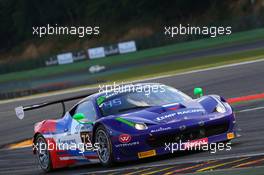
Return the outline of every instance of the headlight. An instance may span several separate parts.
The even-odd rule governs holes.
[[[147,124],[141,123],[137,123],[133,126],[138,130],[144,130],[148,128],[146,125]]]
[[[223,105],[219,104],[217,105],[215,110],[220,113],[225,113],[226,111],[225,107]]]

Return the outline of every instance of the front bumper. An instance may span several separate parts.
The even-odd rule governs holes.
[[[124,161],[135,160],[148,157],[160,155],[167,154],[175,152],[175,150],[172,146],[172,144],[187,143],[191,141],[198,140],[206,140],[206,144],[210,144],[234,139],[236,137],[235,124],[235,119],[232,113],[231,115],[224,117],[213,119],[208,118],[208,120],[192,122],[188,121],[176,123],[166,124],[152,127],[145,131],[140,134],[131,135],[132,140],[128,143],[121,143],[117,141],[113,137],[113,149],[114,157],[116,161]],[[160,128],[170,128],[169,130],[158,132],[151,132],[151,130],[157,130]],[[173,149],[168,149],[168,144]],[[183,130],[181,126],[186,126]]]

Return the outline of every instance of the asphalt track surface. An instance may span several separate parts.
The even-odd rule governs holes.
[[[110,168],[105,168],[98,164],[81,166],[62,169],[51,174],[76,174],[81,173],[88,174],[94,172],[115,170],[122,171],[126,169],[138,167],[150,167],[158,165],[187,162],[201,161],[211,159],[217,159],[256,154],[263,154],[264,136],[264,116],[263,101],[255,101],[255,102],[237,106],[235,108],[236,111],[241,111],[236,113],[238,125],[241,129],[242,136],[232,141],[232,151],[220,151],[214,154],[209,152],[189,153],[178,155],[171,155],[159,157],[133,162],[126,162]],[[193,73],[152,80],[150,82],[158,82],[173,86],[191,95],[193,88],[199,86],[204,88],[206,94],[218,94],[228,98],[260,93],[264,93],[264,61],[260,62],[230,67]],[[33,124],[41,120],[49,118],[55,118],[59,115],[60,107],[59,105],[33,111],[27,112],[25,119],[21,121],[16,118],[13,110],[16,106],[42,102],[54,99],[60,99],[68,96],[72,96],[89,93],[89,91],[84,91],[77,93],[71,93],[61,96],[44,97],[36,99],[27,100],[0,105],[0,137],[2,146],[7,144],[26,139],[31,137],[33,133]],[[42,172],[37,165],[36,160],[32,154],[31,148],[26,148],[11,150],[3,149],[0,150],[0,174],[40,174]],[[68,107],[75,102],[69,102]]]

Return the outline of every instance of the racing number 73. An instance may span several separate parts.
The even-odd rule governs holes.
[[[85,150],[91,149],[92,147],[91,141],[90,140],[90,136],[89,132],[81,132],[80,134],[83,145],[84,143]]]

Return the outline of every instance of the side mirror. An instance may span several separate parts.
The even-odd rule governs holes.
[[[82,113],[76,113],[75,115],[74,113],[73,119],[74,119],[80,123],[83,124],[92,124],[93,126],[94,123],[88,120],[84,114]]]
[[[83,120],[86,118],[84,114],[82,113],[76,113],[75,115],[74,113],[73,119],[74,119],[78,121]]]
[[[203,96],[203,89],[198,87],[194,88],[194,92],[193,90],[194,96],[200,97]]]

